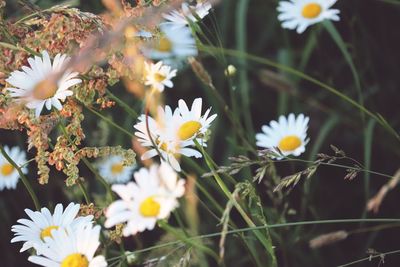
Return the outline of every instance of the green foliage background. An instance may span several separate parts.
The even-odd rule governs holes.
[[[311,117],[309,133],[311,140],[301,158],[314,161],[317,153],[332,153],[329,145],[333,144],[364,164],[366,168],[391,175],[399,168],[400,142],[368,116],[362,116],[360,111],[345,101],[320,87],[283,70],[271,68],[239,57],[226,57],[227,63],[235,65],[239,71],[232,81],[236,88],[233,99],[239,107],[234,111],[246,127],[246,134],[254,144],[253,133],[260,131],[262,125],[282,114],[303,113]],[[301,71],[333,87],[357,101],[360,97],[349,63],[323,24],[313,26],[301,35],[282,29],[277,19],[277,1],[267,0],[225,0],[215,7],[215,12],[205,20],[202,27],[215,46],[220,41],[224,48],[239,50],[268,59]],[[399,103],[400,39],[399,35],[400,15],[400,3],[396,1],[362,0],[341,0],[334,6],[341,11],[341,21],[333,24],[343,41],[341,45],[349,53],[360,80],[360,88],[365,107],[383,116],[395,130],[400,131]],[[330,167],[321,167],[306,184],[302,181],[284,198],[294,212],[282,217],[279,210],[270,210],[272,199],[266,195],[266,184],[261,182],[256,188],[265,211],[275,217],[267,218],[275,223],[308,220],[359,218],[400,218],[398,203],[400,193],[397,187],[387,195],[378,214],[365,213],[366,201],[375,194],[388,178],[360,173],[353,181],[343,180],[346,170]],[[342,224],[298,226],[273,229],[272,235],[280,266],[334,266],[365,257],[365,252],[369,247],[381,252],[400,249],[400,228],[394,228],[351,235],[347,240],[320,249],[312,250],[308,247],[308,241],[317,235],[343,229],[349,231],[370,226],[365,224]],[[211,94],[188,68],[179,73],[175,81],[175,87],[167,92],[167,103],[176,106],[177,100],[182,98],[190,102],[196,97],[203,96],[219,115],[208,150],[219,165],[229,165],[228,157],[245,153],[243,149],[234,145],[235,139],[234,130]],[[11,237],[10,227],[19,218],[24,216],[23,208],[33,208],[24,189],[20,184],[17,191],[4,191],[0,193],[0,246],[3,266],[28,266],[25,255],[18,254],[19,244],[8,244]],[[69,197],[80,193],[62,191],[64,177],[54,172],[47,187],[35,186],[42,203],[47,203],[51,206],[58,202],[66,202]],[[130,141],[128,137],[101,123],[87,113],[86,129],[88,143],[93,137],[109,133],[106,144],[115,145],[120,144],[129,147]],[[204,54],[201,59],[212,77],[217,89],[230,104],[229,83],[223,75],[226,64]],[[244,250],[237,236],[231,235],[226,240],[226,266],[249,266],[255,263],[250,260],[249,252]],[[211,233],[221,230],[216,219],[210,217],[206,211],[200,209],[200,233]],[[127,116],[117,116],[123,110],[116,106],[110,113],[115,122],[132,132],[135,121]],[[23,148],[26,137],[1,130],[0,141],[4,144],[18,144]],[[277,163],[278,171],[282,177],[303,169],[307,166],[300,163]],[[142,105],[128,94],[120,83],[110,89],[139,111]],[[100,0],[82,0],[78,6],[88,12],[98,13],[104,10]],[[145,247],[150,246],[159,240],[162,230],[142,234]],[[8,16],[21,16],[25,11],[17,6],[17,1],[8,1]],[[385,266],[397,266],[400,262],[400,254],[388,256],[385,260]],[[43,8],[54,5],[58,1],[40,0],[34,3]],[[378,260],[363,262],[358,266],[378,266]],[[250,173],[244,171],[237,178],[243,181],[251,177]],[[135,250],[135,242],[130,239],[125,243],[128,249]],[[31,166],[30,177],[34,181],[35,168]],[[248,96],[249,104],[243,101]]]

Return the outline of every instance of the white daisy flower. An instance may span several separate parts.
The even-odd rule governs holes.
[[[202,98],[197,98],[193,101],[190,111],[185,101],[181,99],[178,102],[180,116],[177,116],[177,135],[179,139],[183,141],[188,140],[192,140],[195,138],[201,138],[202,142],[200,143],[205,144],[206,140],[203,138],[210,126],[217,116],[217,114],[212,115],[208,118],[211,108],[207,109],[203,116],[202,113]]]
[[[38,255],[40,254],[45,245],[44,242],[45,237],[52,237],[54,229],[70,227],[73,229],[78,225],[82,223],[90,223],[94,216],[76,217],[80,208],[79,204],[70,203],[63,213],[63,204],[57,204],[52,215],[47,208],[42,208],[41,211],[33,211],[29,209],[25,209],[26,214],[31,218],[29,219],[19,219],[17,225],[13,225],[11,231],[14,232],[15,237],[11,241],[11,243],[18,242],[24,242],[23,246],[20,251],[21,252],[34,247]]]
[[[286,118],[285,116],[280,116],[278,122],[274,120],[270,122],[269,126],[265,125],[262,128],[263,133],[256,134],[257,146],[266,148],[273,149],[277,147],[282,153],[285,156],[291,155],[298,156],[304,152],[306,144],[309,142],[309,138],[307,138],[307,131],[308,127],[309,117],[305,117],[303,114],[297,115],[297,119],[293,113]],[[279,156],[278,159],[282,159]]]
[[[171,108],[167,105],[164,110],[160,107],[158,110],[158,121],[155,120],[149,116],[148,120],[150,136],[147,130],[146,123],[146,119],[145,115],[139,116],[139,122],[134,127],[137,131],[135,134],[142,146],[152,148],[142,155],[141,159],[144,160],[157,156],[159,152],[164,160],[168,162],[177,172],[182,171],[178,160],[181,154],[190,157],[194,157],[198,158],[202,157],[201,153],[194,149],[187,146],[192,145],[192,141],[183,141],[178,139],[176,132],[175,121],[177,121],[177,116],[180,116],[177,108],[173,113]],[[157,146],[157,150],[154,146],[153,142]]]
[[[73,92],[69,88],[82,82],[77,77],[79,73],[68,70],[63,73],[60,73],[69,60],[69,58],[65,55],[57,54],[52,63],[47,51],[42,51],[42,58],[37,56],[27,59],[31,67],[23,66],[21,71],[18,70],[11,73],[10,77],[5,80],[12,86],[5,89],[10,91],[11,96],[19,101],[24,103],[27,108],[34,109],[37,117],[40,115],[44,106],[49,110],[53,107],[61,111],[62,107],[61,101],[62,103],[69,96],[73,95]]]
[[[121,198],[110,205],[106,212],[107,219],[105,223],[105,227],[109,228],[121,223],[127,223],[123,230],[123,236],[135,235],[139,231],[151,230],[155,227],[157,220],[167,218],[172,211],[178,206],[177,198],[184,194],[184,180],[178,178],[177,174],[165,162],[160,166],[155,164],[150,167],[150,169],[142,168],[134,174],[135,182],[131,182],[126,185],[113,185],[112,190],[118,194]]]
[[[177,199],[183,196],[185,192],[185,179],[179,179],[178,175],[171,167],[167,162],[161,161],[161,164],[158,170],[159,179],[160,181],[161,191],[163,196],[167,196],[166,201],[170,201],[170,206],[175,208],[179,206],[178,200]]]
[[[99,167],[99,173],[107,182],[111,184],[118,183],[125,183],[129,181],[131,179],[135,165],[128,166],[124,166],[123,164],[124,158],[121,156],[117,155],[113,155],[100,162]]]
[[[174,59],[185,59],[188,57],[192,57],[197,56],[198,52],[195,39],[193,37],[191,30],[187,27],[177,28],[169,24],[164,24],[160,26],[161,32],[161,36],[154,42],[152,47],[143,49],[144,55],[149,58],[156,60],[162,60],[170,65],[168,61],[174,62]]]
[[[186,3],[182,3],[181,10],[174,10],[167,14],[163,14],[163,17],[169,22],[165,22],[173,25],[171,26],[178,27],[184,27],[190,23],[187,21],[196,22],[197,22],[197,17],[201,19],[208,15],[211,8],[212,8],[211,4],[207,1],[204,1],[200,3],[195,4],[197,5],[195,6],[190,6],[190,5]],[[196,16],[192,15],[195,14]]]
[[[173,86],[171,79],[176,76],[177,71],[175,68],[173,71],[171,67],[167,65],[163,65],[163,61],[159,61],[159,62],[155,64],[151,63],[149,65],[146,61],[145,64],[146,77],[145,85],[147,85],[157,89],[159,92],[163,92],[165,87],[167,87],[172,88]]]
[[[279,20],[282,21],[282,27],[289,29],[296,29],[297,33],[301,34],[305,31],[307,27],[320,22],[326,19],[335,21],[339,21],[340,19],[338,15],[340,11],[336,9],[330,9],[336,2],[338,0],[292,0],[288,1],[280,1],[279,5],[277,9],[280,13],[278,17]]]
[[[95,256],[95,253],[100,244],[99,238],[101,229],[98,225],[93,227],[92,224],[80,224],[74,229],[70,227],[65,228],[61,228],[52,232],[52,238],[46,236],[45,241],[47,246],[43,248],[42,256],[31,256],[27,259],[31,262],[41,266],[50,267],[106,267],[107,263],[103,255]]]
[[[0,152],[0,191],[6,189],[16,189],[18,181],[20,177],[18,172],[11,163],[7,161],[7,160]],[[26,153],[18,147],[12,147],[11,149],[7,146],[5,146],[4,149],[7,155],[20,167],[26,163]],[[26,166],[23,166],[21,170],[25,175],[28,171]]]

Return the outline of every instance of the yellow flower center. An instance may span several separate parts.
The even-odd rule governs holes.
[[[147,217],[155,217],[159,214],[160,210],[160,205],[155,199],[154,201],[154,197],[147,197],[140,205],[139,210],[142,216]]]
[[[155,73],[154,76],[155,82],[156,80],[159,84],[160,83],[166,79],[166,76],[163,75],[158,73]]]
[[[163,142],[162,142],[158,139],[155,140],[156,145],[158,145],[161,150],[168,152],[168,147],[167,143]]]
[[[111,167],[111,170],[112,174],[119,174],[123,171],[124,167],[123,164],[119,163],[115,164],[114,163]]]
[[[79,253],[69,254],[66,258],[65,257],[61,264],[61,267],[87,267],[89,266],[89,262],[86,256],[82,254]]]
[[[10,163],[6,163],[1,166],[0,172],[2,175],[3,176],[9,176],[14,170],[14,168]]]
[[[299,147],[301,145],[301,141],[298,137],[293,135],[289,135],[281,139],[278,146],[281,151],[292,151]]]
[[[166,143],[162,143],[160,146],[160,149],[167,152],[168,151],[168,147]]]
[[[310,3],[306,5],[305,5],[302,10],[302,15],[304,18],[311,19],[315,18],[319,16],[322,10],[322,6],[316,3]]]
[[[158,50],[162,52],[170,52],[172,49],[172,45],[171,41],[167,38],[165,37],[161,37],[159,40],[158,46]]]
[[[40,81],[34,88],[32,94],[35,99],[44,100],[48,99],[54,96],[57,91],[58,87],[56,83],[56,82],[51,79],[47,79]]]
[[[52,237],[51,232],[53,229],[57,229],[60,227],[56,226],[50,226],[45,228],[41,231],[40,236],[40,237],[44,242],[44,238],[47,237]]]
[[[184,123],[180,126],[180,127],[178,131],[178,136],[180,140],[186,140],[194,136],[200,129],[202,125],[197,121],[189,121]]]

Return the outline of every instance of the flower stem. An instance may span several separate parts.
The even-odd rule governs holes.
[[[399,223],[400,219],[387,218],[367,219],[359,219],[341,219],[327,220],[305,221],[301,221],[284,223],[265,225],[253,227],[249,227],[230,230],[227,231],[226,234],[236,234],[251,231],[257,230],[288,227],[304,225],[309,225],[332,224],[357,223],[363,222],[368,223]],[[151,251],[155,249],[165,248],[166,247],[179,244],[181,243],[180,239],[179,241],[173,241],[164,243],[150,247],[138,250],[132,253],[136,254]],[[209,238],[221,236],[223,234],[220,232],[213,233],[207,234],[191,237],[187,239],[193,240]],[[121,258],[121,255],[116,257],[108,258],[107,261],[112,261]],[[123,256],[130,255],[128,254]]]
[[[106,91],[108,95],[109,95],[111,99],[115,100],[124,110],[134,118],[136,119],[138,116],[137,112],[131,108],[130,108],[128,104],[127,104],[115,95],[110,91],[107,89]]]
[[[176,229],[172,227],[164,220],[159,220],[161,221],[158,221],[159,226],[169,233],[175,236],[179,239],[185,243],[186,243],[201,250],[206,253],[212,257],[218,262],[218,256],[214,251],[207,247],[197,242],[191,238],[187,237]]]
[[[97,171],[93,166],[86,158],[82,158],[83,163],[84,163],[95,176],[100,182],[103,185],[107,192],[112,202],[114,200],[114,196],[113,194],[110,186],[104,179]]]
[[[88,110],[102,119],[106,122],[118,129],[126,134],[131,137],[135,137],[134,135],[115,123],[111,120],[98,112],[92,108],[88,106],[85,106]]]
[[[1,153],[8,162],[16,169],[19,174],[21,179],[31,198],[33,202],[36,209],[36,210],[40,210],[41,206],[40,205],[37,197],[28,179],[24,174],[21,169],[10,157],[6,152],[3,146],[0,143],[0,149]]]
[[[204,156],[207,165],[210,169],[213,174],[216,181],[226,196],[233,204],[247,224],[251,227],[256,227],[255,223],[252,220],[246,213],[237,201],[233,197],[231,193],[228,188],[219,175],[216,171],[212,163],[211,163],[209,155],[205,152],[204,148],[200,145],[196,139],[193,139],[194,142],[197,148],[201,151]],[[253,231],[255,235],[267,251],[271,259],[271,266],[277,266],[277,263],[275,255],[270,236],[265,237],[258,229]]]
[[[83,194],[86,204],[89,205],[91,202],[89,197],[86,191],[86,190],[79,179],[78,178],[77,183],[78,185]]]

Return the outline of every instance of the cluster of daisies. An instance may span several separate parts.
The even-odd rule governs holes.
[[[184,2],[180,10],[175,10],[168,14],[163,14],[165,21],[160,24],[160,36],[156,39],[151,33],[143,31],[137,33],[138,38],[144,36],[150,41],[141,49],[145,57],[154,60],[162,60],[154,64],[151,62],[145,62],[145,72],[144,83],[161,92],[167,87],[173,87],[171,79],[176,76],[177,70],[172,68],[171,65],[177,66],[189,57],[197,56],[198,52],[195,39],[189,26],[189,21],[194,24],[197,20],[206,16],[211,8],[211,3],[204,1],[195,6],[191,6]],[[58,110],[62,110],[62,103],[69,97],[73,95],[72,87],[79,84],[83,81],[79,77],[79,73],[68,69],[68,63],[70,59],[66,54],[57,54],[52,61],[47,51],[42,51],[41,56],[37,55],[28,59],[29,66],[23,66],[21,70],[13,71],[6,80],[9,86],[4,89],[18,102],[24,105],[29,109],[34,110],[36,117],[40,116],[44,107],[48,110],[54,108]]]
[[[19,219],[17,225],[11,226],[15,236],[10,242],[23,242],[21,252],[31,249],[33,254],[27,259],[31,262],[42,266],[83,267],[102,267],[108,265],[103,255],[95,256],[100,244],[101,225],[95,225],[92,215],[84,216],[77,215],[80,209],[80,204],[71,203],[63,210],[62,204],[57,204],[52,215],[48,208],[43,208],[39,211],[24,210],[30,219]],[[176,172],[167,164],[162,162],[161,165],[153,165],[148,169],[142,168],[134,174],[135,182],[131,182],[125,185],[121,184],[112,186],[112,190],[122,198],[114,202],[107,208],[105,226],[109,228],[119,224],[126,223],[123,230],[123,236],[129,236],[147,230],[152,230],[159,219],[166,219],[175,208],[179,206],[178,199],[184,195],[185,189],[185,181],[179,178]]]
[[[195,57],[198,53],[196,42],[188,23],[196,23],[200,19],[204,18],[209,12],[212,7],[208,1],[201,1],[195,7],[183,2],[180,10],[174,10],[167,14],[163,14],[165,21],[160,24],[161,35],[156,40],[150,40],[150,45],[142,48],[143,54],[147,57],[154,60],[161,60],[156,63],[149,63],[145,62],[145,84],[161,92],[167,87],[170,88],[173,86],[171,79],[176,76],[177,70],[172,68],[179,68],[188,57]],[[145,36],[151,39],[153,34],[141,31],[139,36]]]
[[[113,185],[112,189],[121,199],[114,202],[109,206],[106,212],[106,217],[105,226],[109,228],[122,223],[126,223],[123,229],[123,236],[134,235],[139,232],[147,230],[152,230],[158,220],[168,218],[170,214],[179,204],[177,199],[184,195],[185,189],[185,181],[179,178],[176,172],[166,163],[162,161],[160,165],[154,163],[149,169],[143,168],[134,173],[135,182],[130,182],[124,185],[120,184]]]
[[[151,148],[147,152],[142,155],[142,161],[158,155],[163,160],[170,164],[177,172],[182,171],[178,160],[181,155],[198,158],[202,157],[201,153],[192,147],[197,145],[202,146],[206,146],[209,128],[212,122],[216,118],[216,114],[209,116],[211,108],[207,109],[202,115],[202,99],[198,98],[193,101],[191,108],[189,109],[185,101],[181,99],[178,102],[178,107],[173,111],[170,106],[160,107],[159,106],[156,119],[143,114],[139,118],[139,122],[133,127],[138,131],[134,132],[142,146]]]
[[[147,230],[152,230],[159,219],[167,219],[179,205],[178,200],[185,193],[185,181],[179,178],[181,156],[200,158],[202,154],[200,150],[206,147],[211,124],[217,115],[210,115],[211,107],[202,113],[202,98],[196,98],[190,108],[182,98],[175,109],[167,105],[163,108],[159,107],[154,117],[142,113],[134,127],[139,141],[148,150],[142,156],[142,161],[159,155],[161,164],[153,164],[148,168],[141,168],[135,172],[135,166],[124,166],[122,156],[111,156],[99,164],[99,173],[112,185],[112,190],[120,197],[106,209],[106,220],[103,226],[110,228],[123,223],[123,235],[128,236]],[[32,250],[32,255],[27,259],[33,263],[44,266],[64,266],[95,267],[108,266],[104,256],[95,256],[100,244],[101,226],[94,223],[93,216],[78,216],[80,205],[71,203],[64,210],[62,204],[57,204],[52,214],[46,207],[38,211],[24,210],[30,219],[21,219],[11,228],[15,235],[11,242],[24,242],[21,251]],[[203,1],[194,6],[183,3],[180,9],[164,15],[165,21],[160,24],[160,37],[153,39],[153,34],[141,30],[138,36],[152,39],[150,45],[142,48],[143,53],[148,59],[161,60],[156,63],[145,62],[144,84],[161,92],[167,87],[173,87],[172,78],[176,76],[179,64],[189,57],[196,56],[198,52],[195,39],[189,26],[206,16],[211,8],[210,2]],[[21,70],[12,72],[6,81],[10,85],[6,89],[12,97],[34,111],[36,117],[40,116],[44,108],[62,110],[62,103],[73,94],[72,87],[82,82],[78,73],[68,69],[69,56],[57,54],[52,61],[47,51],[42,51],[41,57],[37,56],[28,59],[29,66],[23,66]],[[309,118],[301,114],[297,116],[290,114],[261,127],[263,132],[256,135],[257,146],[277,151],[276,159],[281,159],[289,155],[298,156],[303,153],[308,142],[307,133]],[[302,33],[307,27],[326,19],[339,20],[339,10],[329,9],[337,0],[293,0],[280,2],[278,9],[283,27]],[[0,154],[0,190],[16,188],[19,177],[18,170],[4,156]],[[23,173],[27,173],[25,152],[16,147],[11,148],[5,147],[5,151]],[[135,181],[130,181],[133,175]]]
[[[29,209],[24,210],[30,219],[19,219],[17,225],[11,226],[15,236],[10,242],[24,242],[20,252],[32,249],[33,255],[28,258],[28,260],[38,265],[51,267],[56,266],[103,267],[108,265],[104,256],[94,256],[100,244],[100,235],[101,227],[98,225],[94,226],[93,216],[77,216],[81,205],[77,204],[71,203],[64,210],[62,204],[57,204],[52,215],[48,208],[43,208],[39,211],[33,211]]]

